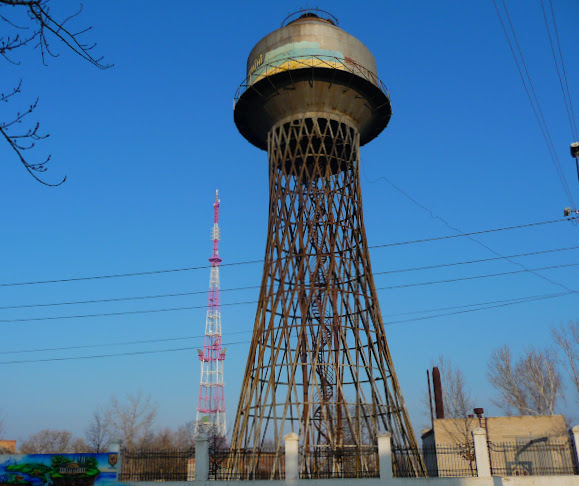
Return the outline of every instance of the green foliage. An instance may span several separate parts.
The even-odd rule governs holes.
[[[97,460],[93,457],[79,457],[77,461],[63,456],[56,455],[51,458],[51,466],[38,463],[24,463],[15,465],[11,465],[6,468],[7,471],[18,472],[32,476],[44,478],[48,474],[53,478],[67,477],[69,474],[61,474],[60,468],[68,468],[73,464],[85,468],[85,472],[81,474],[74,474],[78,478],[90,478],[98,476],[101,473],[97,466]]]
[[[11,465],[5,468],[7,471],[24,473],[35,477],[44,477],[45,474],[51,472],[52,468],[46,465],[39,463],[25,463],[23,464]]]

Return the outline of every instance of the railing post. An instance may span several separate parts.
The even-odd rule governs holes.
[[[284,436],[285,446],[285,477],[286,481],[294,481],[299,479],[298,450],[299,435],[293,433],[289,433]]]
[[[378,447],[379,463],[380,479],[384,480],[393,479],[392,459],[391,436],[391,432],[385,432],[378,435]]]
[[[475,457],[477,468],[477,477],[490,477],[491,475],[489,456],[489,452],[487,442],[486,430],[480,427],[476,427],[472,432],[474,444]]]
[[[116,477],[116,481],[121,481],[121,476],[122,466],[121,459],[122,459],[120,451],[120,440],[116,438],[112,438],[110,442],[108,447],[109,455],[109,463],[113,469],[114,467]]]
[[[572,431],[574,440],[575,450],[575,455],[577,467],[579,467],[579,425],[577,425],[572,428]]]
[[[207,436],[204,434],[199,434],[195,440],[195,481],[208,481],[209,477],[209,444]]]

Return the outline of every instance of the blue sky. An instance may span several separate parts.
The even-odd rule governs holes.
[[[53,155],[45,180],[58,181],[66,173],[68,181],[58,188],[45,188],[29,177],[5,144],[0,144],[2,224],[0,284],[205,266],[211,253],[212,204],[216,187],[221,194],[221,255],[225,264],[263,258],[267,223],[267,156],[243,139],[233,123],[233,95],[243,78],[247,56],[255,43],[303,5],[295,2],[165,2],[106,2],[87,2],[75,26],[93,26],[87,37],[114,67],[102,72],[59,46],[60,56],[42,67],[37,51],[22,53],[20,66],[2,64],[2,92],[22,77],[22,95],[13,104],[3,106],[2,117],[40,97],[35,118],[51,136],[40,144],[35,156]],[[569,204],[550,159],[491,0],[471,2],[331,1],[322,6],[339,18],[341,27],[365,42],[376,58],[379,75],[390,91],[394,114],[386,132],[361,150],[364,217],[370,246],[456,234],[450,226],[466,232],[558,219]],[[188,296],[136,301],[1,310],[0,375],[7,437],[21,440],[42,428],[67,429],[80,436],[95,409],[108,403],[111,396],[143,390],[159,404],[159,425],[176,427],[194,418],[201,372],[195,349],[201,346],[204,333],[206,293]],[[485,369],[491,351],[506,343],[517,353],[528,347],[549,345],[551,328],[578,318],[577,294],[560,298],[386,326],[387,337],[408,407],[417,431],[427,422],[420,401],[426,390],[425,371],[441,353],[463,370],[478,405],[497,415]],[[571,135],[539,2],[508,1],[509,11],[573,198],[579,201],[579,188],[569,149]],[[403,313],[561,292],[561,288],[526,272],[507,276],[378,291],[385,322],[417,317]],[[191,292],[208,290],[209,269],[137,277],[0,287],[2,307]],[[258,289],[222,292],[222,327],[228,352],[225,370],[227,414],[232,425],[256,304],[229,305],[257,300]],[[374,272],[490,258],[495,254],[465,237],[435,242],[371,249]],[[477,239],[503,256],[579,245],[579,227],[568,222],[481,235]],[[514,264],[501,260],[439,269],[376,276],[377,288],[519,270]],[[574,61],[579,37],[574,21],[579,15],[579,4],[570,0],[553,0],[572,96],[579,80],[579,67]],[[260,263],[221,268],[222,289],[260,285]],[[530,268],[579,262],[579,250],[516,259]],[[192,307],[198,309],[100,317],[26,321],[22,319]],[[552,280],[579,290],[577,266],[541,272]],[[37,360],[177,349],[187,350],[115,357],[41,362]],[[66,0],[54,6],[56,16],[75,11],[79,3]],[[572,395],[561,410],[579,418]],[[424,209],[392,187],[384,177],[413,197]],[[64,347],[77,349],[20,353],[24,351]],[[118,343],[148,340],[158,341],[125,346]]]

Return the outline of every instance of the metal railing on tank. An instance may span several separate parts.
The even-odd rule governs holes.
[[[303,8],[287,16],[281,23],[281,27],[284,27],[298,20],[311,18],[315,18],[324,20],[332,24],[332,25],[339,26],[339,22],[337,18],[332,14],[324,10],[317,8]]]
[[[237,90],[234,97],[234,108],[245,91],[260,81],[278,73],[294,71],[301,69],[311,69],[320,68],[333,69],[349,73],[363,78],[369,81],[376,86],[390,99],[388,90],[384,84],[375,73],[363,66],[350,59],[326,55],[309,55],[305,56],[292,56],[276,59],[267,64],[261,64],[254,69],[244,80],[240,85]]]

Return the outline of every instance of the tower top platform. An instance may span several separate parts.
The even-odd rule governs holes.
[[[361,146],[373,139],[388,125],[392,112],[388,91],[378,77],[375,60],[369,49],[356,38],[338,27],[334,17],[323,18],[311,11],[307,12],[291,20],[259,41],[251,51],[247,63],[247,76],[236,93],[234,119],[241,134],[257,147],[267,150],[267,135],[272,126],[284,120],[310,114],[317,116],[324,112],[343,117],[359,129]]]

